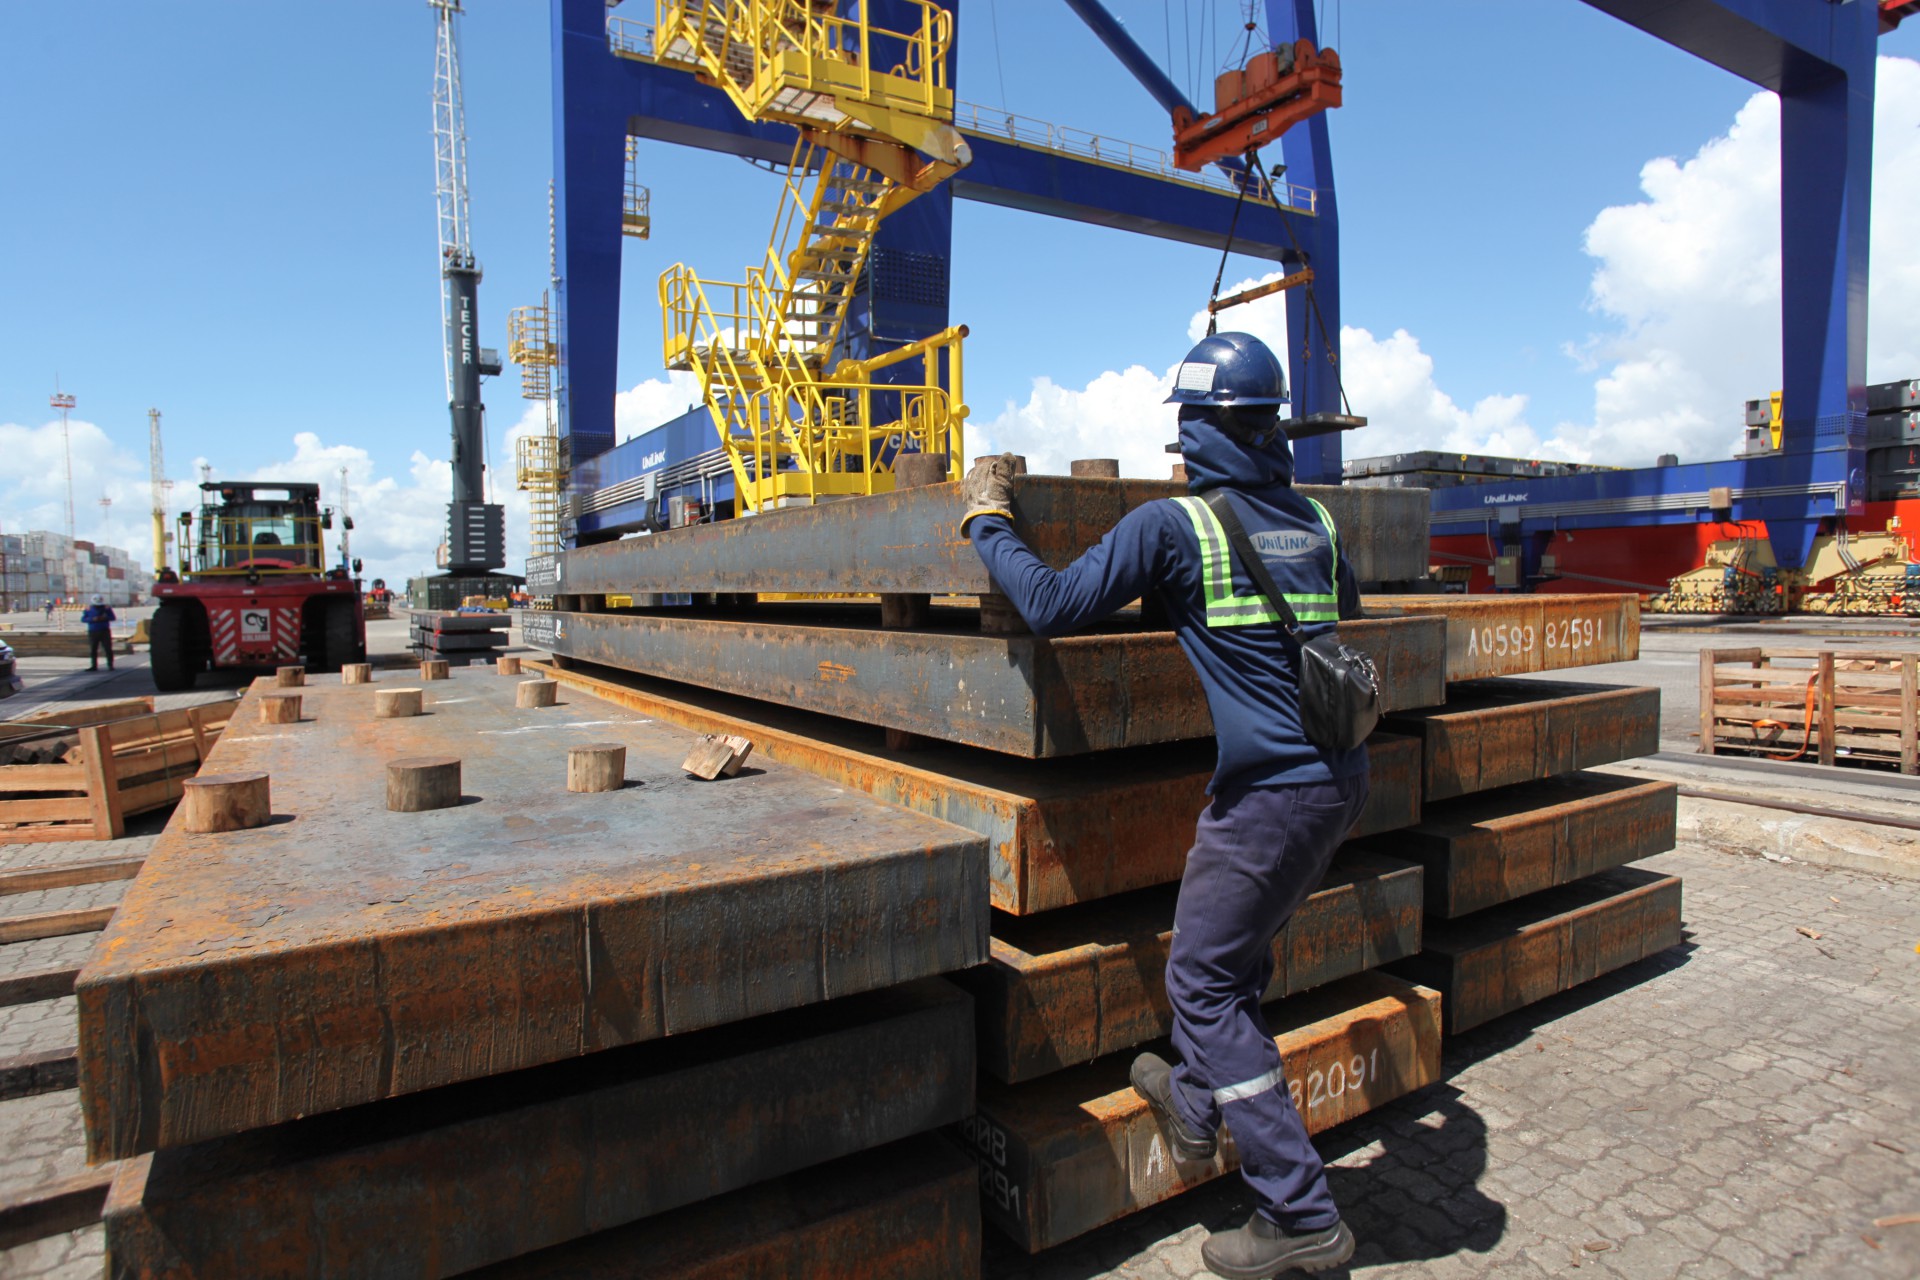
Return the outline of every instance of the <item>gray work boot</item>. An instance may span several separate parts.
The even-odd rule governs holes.
[[[1172,1106],[1171,1065],[1153,1053],[1144,1053],[1137,1056],[1131,1067],[1131,1082],[1135,1090],[1153,1109],[1167,1137],[1172,1154],[1176,1160],[1205,1160],[1213,1157],[1217,1148],[1213,1134],[1194,1134]]]
[[[1229,1280],[1268,1280],[1291,1268],[1314,1273],[1347,1262],[1354,1252],[1355,1240],[1343,1221],[1318,1232],[1289,1235],[1257,1210],[1241,1228],[1212,1235],[1202,1246],[1202,1259],[1213,1273]]]

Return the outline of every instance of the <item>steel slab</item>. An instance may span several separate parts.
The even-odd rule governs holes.
[[[705,733],[741,734],[756,742],[756,753],[889,802],[972,829],[986,836],[992,906],[1017,916],[1050,910],[1179,879],[1215,761],[1211,742],[1178,743],[1047,761],[1016,761],[994,752],[937,743],[909,750],[891,749],[878,728],[602,667],[565,669],[530,661],[527,668],[657,720]],[[1372,791],[1352,834],[1356,837],[1402,828],[1418,821],[1420,752],[1416,740],[1377,732],[1368,741]]]
[[[1368,838],[1362,845],[1379,853],[1420,863],[1425,868],[1425,906],[1430,917],[1456,918],[1673,848],[1676,837],[1677,785],[1596,773],[1575,773],[1425,806],[1421,823],[1405,830]]]
[[[162,1150],[132,1160],[111,1189],[104,1216],[110,1271],[116,1275],[227,1277],[439,1277],[511,1259],[958,1121],[974,1109],[972,1019],[968,997],[937,978],[489,1079],[189,1147]]]
[[[982,1082],[977,1114],[960,1131],[980,1167],[983,1216],[1029,1251],[1046,1249],[1236,1169],[1238,1153],[1223,1131],[1218,1154],[1210,1161],[1173,1161],[1151,1110],[1127,1082],[1132,1053],[1124,1053],[1015,1087]],[[1289,1085],[1309,1132],[1319,1132],[1436,1081],[1440,1074],[1441,1000],[1436,992],[1372,971],[1268,1007],[1264,1012],[1280,1049]]]
[[[980,1273],[981,1229],[976,1167],[940,1137],[925,1134],[468,1274],[467,1280],[841,1280],[977,1280]]]
[[[975,833],[871,800],[773,762],[719,783],[697,782],[680,770],[690,736],[593,699],[526,711],[512,706],[518,682],[476,669],[427,686],[430,715],[375,721],[372,685],[308,686],[302,724],[259,726],[246,707],[212,753],[210,771],[269,773],[277,817],[268,828],[193,836],[174,825],[160,837],[78,981],[82,1101],[95,1160],[199,1140],[949,971],[986,958],[986,842]],[[461,756],[466,797],[458,807],[417,814],[391,814],[384,806],[384,762],[420,754]],[[626,743],[628,784],[616,793],[578,794],[564,790],[567,745],[601,740]]]
[[[1172,885],[1024,919],[997,917],[989,964],[954,976],[975,998],[982,1069],[1002,1082],[1018,1083],[1169,1035],[1173,1025],[1163,982],[1178,888]],[[1374,854],[1343,850],[1322,883],[1274,939],[1275,975],[1260,1000],[1270,1001],[1325,985],[1420,951],[1421,868]]]
[[[940,629],[896,630],[792,621],[794,610],[775,610],[779,618],[556,612],[554,651],[563,656],[1023,757],[1042,758],[1209,737],[1212,727],[1200,682],[1171,632],[1106,632],[1055,639]],[[1378,665],[1388,710],[1436,704],[1444,700],[1444,619],[1410,618],[1356,620],[1340,628],[1349,643],[1368,652]]]
[[[1451,684],[1443,706],[1388,715],[1382,727],[1419,738],[1422,743],[1422,801],[1432,802],[1650,754],[1658,751],[1660,696],[1658,688],[1616,687],[1520,679],[1498,679]]]
[[[1442,992],[1447,1033],[1462,1032],[1682,942],[1682,881],[1677,877],[1629,867],[1612,870],[1456,921],[1428,921],[1422,954],[1391,966],[1394,972]]]
[[[1468,680],[1507,675],[1520,675],[1636,659],[1639,652],[1639,597],[1629,594],[1551,594],[1488,596],[1368,596],[1364,602],[1370,615],[1441,615],[1447,619],[1447,679]]]
[[[993,589],[984,566],[958,527],[966,507],[956,482],[682,528],[564,552],[556,558],[555,593],[586,594],[791,592],[978,594]],[[1015,526],[1046,563],[1061,569],[1099,540],[1126,512],[1145,503],[1187,493],[1184,483],[1146,480],[1109,480],[1030,475],[1015,480]],[[1301,486],[1328,507],[1357,576],[1363,581],[1409,581],[1426,576],[1429,511],[1424,492],[1332,486]]]

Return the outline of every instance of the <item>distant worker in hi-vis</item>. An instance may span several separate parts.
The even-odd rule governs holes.
[[[1178,404],[1179,447],[1192,496],[1150,502],[1129,512],[1100,542],[1060,573],[1049,568],[1014,531],[1012,456],[980,458],[962,482],[968,508],[961,524],[994,580],[1035,634],[1053,637],[1102,620],[1135,599],[1157,598],[1204,687],[1217,741],[1217,764],[1181,882],[1166,978],[1178,1063],[1144,1052],[1132,1064],[1132,1084],[1153,1108],[1175,1160],[1209,1160],[1225,1123],[1258,1206],[1245,1225],[1207,1240],[1202,1255],[1214,1274],[1242,1280],[1271,1277],[1287,1269],[1319,1270],[1346,1262],[1354,1248],[1284,1079],[1279,1053],[1258,1004],[1272,977],[1274,937],[1318,883],[1368,797],[1368,758],[1362,742],[1379,715],[1372,665],[1333,636],[1338,618],[1359,616],[1359,592],[1328,511],[1293,487],[1294,463],[1277,408],[1288,399],[1284,370],[1274,352],[1252,335],[1228,332],[1202,339],[1179,366],[1169,403]]]

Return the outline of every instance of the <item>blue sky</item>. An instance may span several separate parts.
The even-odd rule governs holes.
[[[423,0],[337,0],[324,6],[173,0],[103,10],[74,4],[0,6],[0,90],[7,194],[0,216],[0,423],[17,432],[0,490],[0,528],[57,524],[44,448],[54,374],[79,398],[76,469],[79,527],[142,546],[147,406],[164,410],[170,474],[185,480],[198,456],[229,477],[350,468],[376,508],[359,539],[389,575],[424,569],[448,432],[440,348],[430,112],[434,17]],[[1331,119],[1342,213],[1344,318],[1397,358],[1416,345],[1442,395],[1469,417],[1519,401],[1530,432],[1489,438],[1551,442],[1559,424],[1596,421],[1596,367],[1568,353],[1639,322],[1590,308],[1598,259],[1582,247],[1602,210],[1648,202],[1641,169],[1657,157],[1691,158],[1733,126],[1752,88],[1570,0],[1332,2],[1324,36],[1344,57],[1347,103]],[[983,442],[1046,428],[1034,380],[1077,396],[1135,366],[1157,375],[1179,358],[1216,263],[1210,252],[963,203],[957,216],[953,319],[969,323],[968,389]],[[505,310],[537,298],[547,279],[546,183],[550,175],[548,12],[542,0],[470,0],[463,26],[475,246],[482,262],[484,342],[505,348]],[[965,0],[961,10],[961,97],[1119,138],[1165,145],[1165,117],[1064,6],[1044,0]],[[759,256],[775,198],[771,179],[736,160],[649,146],[655,238],[628,244],[621,385],[660,378],[652,281],[677,259],[726,277]],[[1149,52],[1162,56],[1171,24],[1175,80],[1190,78],[1177,3],[1127,0],[1114,6]],[[511,471],[499,441],[524,408],[511,377],[488,384],[498,476]],[[1920,30],[1884,38],[1882,54],[1920,57]],[[1191,5],[1213,11],[1216,43],[1234,34],[1237,5]],[[1244,259],[1228,277],[1262,271]]]

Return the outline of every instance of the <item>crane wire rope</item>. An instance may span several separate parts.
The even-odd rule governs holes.
[[[1003,113],[1008,112],[1007,98],[1001,48],[1001,41],[997,16],[997,0],[988,0],[988,4],[994,51],[1000,94],[1000,106]]]
[[[1284,202],[1281,198],[1256,151],[1250,151],[1246,158],[1249,171],[1258,176],[1274,206],[1294,252],[1303,264],[1311,265],[1308,256],[1301,246]],[[1307,308],[1319,333],[1329,364],[1333,369],[1343,410],[1349,415],[1353,413],[1344,388],[1343,376],[1323,314],[1318,304],[1313,282],[1309,280],[1304,287]]]

